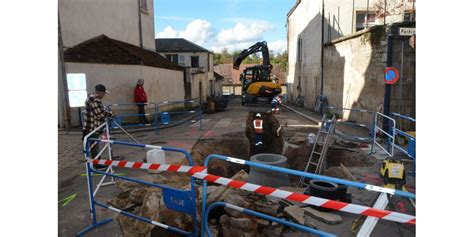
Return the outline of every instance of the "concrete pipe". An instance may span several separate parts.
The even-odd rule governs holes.
[[[276,188],[286,186],[291,186],[288,174],[277,172],[271,171],[266,169],[262,169],[254,167],[251,167],[248,179],[248,182],[252,183]],[[260,153],[250,157],[250,161],[275,166],[287,168],[287,157],[278,154],[264,153]]]

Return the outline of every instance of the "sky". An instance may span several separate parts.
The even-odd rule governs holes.
[[[269,49],[275,53],[280,53],[286,50],[286,15],[294,4],[296,0],[154,0],[155,26],[155,38],[184,38],[214,52],[221,52],[223,48],[227,48],[230,52],[235,51],[240,51],[250,46],[259,41],[267,41]]]

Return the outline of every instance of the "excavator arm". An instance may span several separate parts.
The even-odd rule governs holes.
[[[262,52],[263,64],[261,65],[271,67],[269,53],[266,41],[261,41],[263,42],[258,42],[247,49],[243,50],[235,59],[234,57],[233,69],[238,70],[240,65],[244,59],[248,57],[250,55],[258,52]]]

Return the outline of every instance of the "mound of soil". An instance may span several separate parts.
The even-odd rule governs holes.
[[[332,177],[337,178],[345,179],[347,180],[351,180],[351,177],[350,177],[344,173],[342,168],[334,166],[335,167],[330,167],[326,169],[323,173],[323,175]]]
[[[372,166],[375,162],[375,160],[369,156],[369,155],[362,152],[338,149],[333,149],[329,148],[327,154],[326,159],[328,163],[328,167],[334,166],[338,166],[342,163],[344,166],[349,167],[367,167]]]
[[[191,154],[196,165],[203,165],[205,158],[209,155],[216,154],[248,160],[250,155],[249,146],[249,142],[244,133],[234,133],[230,134],[227,134],[218,138],[199,140],[192,149]],[[220,160],[213,159],[209,164],[208,169],[209,173],[225,177],[230,177],[240,170],[246,168],[248,173],[248,167]]]

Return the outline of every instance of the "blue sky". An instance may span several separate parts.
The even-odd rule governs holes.
[[[224,47],[231,51],[244,49],[257,42],[263,40],[267,41],[270,50],[277,52],[283,52],[286,48],[286,15],[293,5],[296,0],[193,0],[154,0],[155,26],[155,38],[185,38],[206,48],[217,52],[221,51]]]

